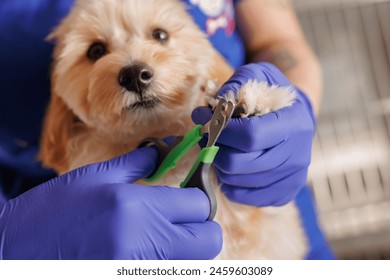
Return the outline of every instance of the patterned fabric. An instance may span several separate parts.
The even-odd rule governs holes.
[[[183,0],[188,6],[189,13],[200,27],[209,37],[210,40],[213,45],[227,60],[234,68],[244,63],[245,55],[245,51],[240,34],[236,31],[235,21],[234,4],[238,1],[226,0]]]

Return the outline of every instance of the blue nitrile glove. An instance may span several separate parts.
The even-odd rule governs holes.
[[[197,188],[183,189],[164,187],[149,187],[141,186],[131,183],[149,175],[154,170],[157,160],[157,151],[152,147],[140,149],[112,160],[79,168],[36,187],[14,199],[7,201],[0,209],[0,259],[211,259],[220,252],[222,244],[222,235],[220,226],[212,221],[206,221],[209,214],[209,202],[204,193]]]
[[[293,105],[265,115],[246,118],[239,118],[231,119],[229,124],[223,131],[217,142],[220,149],[214,161],[218,176],[222,184],[222,190],[230,200],[240,203],[255,206],[277,206],[285,204],[293,200],[300,190],[306,184],[308,167],[311,159],[311,149],[315,126],[315,119],[311,105],[307,97],[297,88],[297,99]],[[274,66],[268,63],[257,63],[239,67],[234,74],[221,88],[217,93],[222,96],[231,90],[235,92],[249,80],[266,81],[269,85],[292,86],[286,77]],[[200,107],[194,110],[192,117],[196,124],[207,122],[211,116],[211,109],[204,107]]]

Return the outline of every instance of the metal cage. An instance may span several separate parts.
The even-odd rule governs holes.
[[[313,147],[313,158],[309,173],[309,178],[317,203],[321,224],[331,244],[340,259],[390,259],[390,1],[373,1],[333,0],[323,1],[301,0],[294,2],[297,10],[299,19],[307,39],[319,58],[324,74],[324,97],[318,121],[317,131]]]

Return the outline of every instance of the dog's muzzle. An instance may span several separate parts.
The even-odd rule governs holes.
[[[153,76],[153,72],[151,68],[147,65],[143,63],[138,62],[131,65],[132,66],[127,66],[121,69],[119,73],[118,80],[119,84],[124,88],[129,91],[133,92],[142,96],[143,91],[149,86],[152,80]]]

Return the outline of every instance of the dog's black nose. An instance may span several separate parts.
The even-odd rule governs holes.
[[[119,74],[118,79],[119,84],[123,87],[130,91],[140,94],[142,94],[143,90],[147,88],[152,80],[153,76],[153,72],[151,68],[147,65],[143,63],[134,63],[136,64],[122,68]]]

